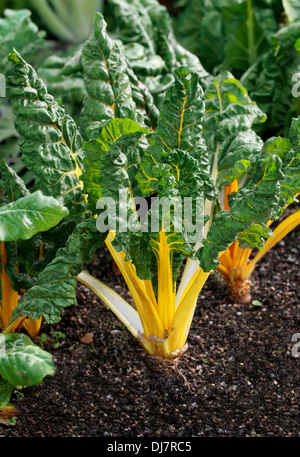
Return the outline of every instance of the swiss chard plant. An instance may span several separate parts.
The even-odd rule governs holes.
[[[64,109],[48,94],[42,81],[16,52],[9,57],[15,68],[15,74],[7,77],[6,84],[9,97],[16,115],[15,126],[20,138],[20,146],[23,162],[34,177],[34,187],[30,189],[26,188],[24,181],[3,161],[1,165],[1,196],[0,219],[1,263],[1,287],[0,326],[5,347],[0,359],[1,390],[0,395],[0,407],[6,409],[10,394],[14,386],[24,386],[39,383],[44,377],[54,373],[54,367],[49,354],[37,347],[24,335],[17,336],[14,332],[22,330],[34,337],[39,333],[42,316],[47,316],[48,322],[58,320],[62,309],[66,306],[76,303],[75,287],[77,274],[81,271],[83,263],[91,258],[100,240],[92,237],[95,225],[93,216],[88,209],[83,191],[83,185],[80,180],[82,155],[81,147],[82,139],[72,119],[66,115]],[[33,309],[38,302],[37,312],[30,315],[23,312],[15,318],[15,314],[26,308],[26,300],[32,300]],[[28,294],[35,295],[35,300],[30,299]],[[7,356],[10,361],[7,367]]]
[[[245,89],[232,75],[226,74],[216,79],[208,88],[204,97],[197,74],[186,67],[180,67],[173,73],[174,81],[169,88],[162,105],[156,129],[148,135],[143,125],[134,122],[136,114],[128,79],[120,74],[125,71],[120,50],[105,34],[105,25],[101,16],[96,16],[93,35],[83,48],[83,63],[87,93],[82,113],[82,126],[86,139],[90,138],[84,147],[89,153],[84,161],[85,171],[82,176],[85,191],[96,214],[98,198],[108,197],[117,202],[120,192],[124,193],[133,230],[124,230],[126,223],[118,210],[114,218],[116,225],[109,233],[105,242],[122,273],[134,300],[135,309],[104,284],[84,272],[79,275],[79,280],[93,289],[123,322],[151,356],[162,362],[175,359],[186,350],[186,342],[198,295],[212,270],[218,266],[218,257],[237,239],[243,247],[259,246],[271,233],[267,226],[270,219],[279,217],[285,204],[294,198],[295,190],[293,186],[286,188],[288,171],[298,172],[297,152],[291,147],[282,150],[279,146],[281,139],[273,138],[264,145],[251,126],[264,121],[266,117],[248,97]],[[184,197],[203,200],[201,233],[192,242],[185,230],[177,231],[174,220],[175,208]],[[142,220],[136,208],[134,196],[152,197],[173,199],[172,209],[158,215],[158,231],[154,232]],[[228,200],[228,209],[220,209],[219,199],[224,185],[243,177],[245,184]],[[177,289],[178,275],[186,257],[188,259]],[[198,206],[192,204],[190,217],[193,221]],[[146,220],[150,219],[154,211],[154,205],[148,210]],[[294,161],[296,168],[288,167]]]
[[[206,111],[204,119],[204,134],[211,156],[215,156],[215,150],[218,156],[215,170],[217,184],[219,193],[218,208],[224,210],[230,210],[230,198],[248,183],[252,169],[251,165],[260,149],[274,150],[282,158],[284,154],[288,153],[283,167],[284,180],[281,184],[284,199],[280,200],[278,212],[267,222],[267,227],[271,226],[272,222],[280,217],[286,207],[295,200],[300,190],[299,173],[299,148],[297,143],[299,124],[299,120],[293,120],[288,138],[275,137],[267,140],[263,146],[262,139],[252,130],[257,124],[265,121],[265,117],[249,99],[243,86],[229,74],[225,73],[216,77],[214,81],[206,90]],[[226,280],[232,300],[248,304],[251,300],[250,286],[251,282],[251,275],[257,263],[267,252],[300,223],[300,212],[297,211],[284,219],[275,229],[266,242],[259,247],[259,251],[250,259],[252,252],[252,248],[243,248],[243,240],[232,243],[220,257],[220,264],[218,270]],[[234,111],[234,122],[230,119]],[[292,151],[292,159],[288,158]]]
[[[10,324],[12,313],[18,304],[19,298],[34,282],[35,275],[39,268],[38,264],[43,262],[44,243],[42,235],[55,226],[68,214],[68,210],[56,198],[44,196],[41,191],[29,192],[24,183],[4,161],[1,165],[1,184],[2,192],[1,196],[0,215],[1,266],[0,275],[0,381],[0,413],[15,411],[8,403],[12,392],[15,386],[23,387],[38,384],[47,376],[54,374],[55,370],[51,355],[32,343],[27,335],[14,333],[22,329],[32,336],[36,336],[40,328],[41,321],[23,317]]]
[[[32,67],[15,51],[9,57],[15,68],[8,85],[16,119],[15,125],[21,140],[20,145],[27,167],[38,175],[38,184],[45,195],[58,199],[68,208],[71,227],[64,244],[38,276],[35,284],[29,289],[13,312],[10,325],[24,316],[39,319],[42,315],[48,323],[57,322],[64,307],[76,304],[76,278],[96,292],[140,342],[150,356],[159,362],[166,363],[176,360],[186,349],[186,343],[198,296],[212,270],[219,266],[219,258],[237,240],[243,249],[262,245],[264,239],[270,237],[269,221],[278,219],[286,205],[292,202],[298,191],[299,160],[297,147],[299,119],[294,120],[289,140],[274,137],[263,143],[253,129],[265,120],[265,115],[249,97],[244,87],[228,72],[207,81],[205,94],[199,82],[199,73],[187,66],[180,66],[172,72],[171,82],[161,103],[159,117],[150,93],[136,76],[121,43],[108,37],[104,18],[100,13],[95,15],[93,34],[83,47],[81,58],[86,93],[80,119],[80,134],[75,123],[52,97]],[[96,249],[104,240],[130,290],[135,306],[131,305],[106,285],[82,271],[84,262],[91,260]],[[240,187],[227,196],[226,207],[222,207],[225,189],[238,179]],[[138,196],[152,203],[143,213],[139,210]],[[164,199],[172,203],[166,211],[156,204]],[[187,210],[179,220],[191,223],[179,225],[176,209]],[[115,211],[109,214],[108,200]]]

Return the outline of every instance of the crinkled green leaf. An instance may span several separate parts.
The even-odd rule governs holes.
[[[270,228],[255,224],[253,224],[247,229],[240,233],[239,233],[238,237],[239,245],[242,249],[251,246],[259,247],[263,247],[265,238],[269,238],[273,234]]]
[[[299,0],[282,0],[282,4],[284,8],[286,14],[289,21],[290,22],[300,19],[300,5],[298,1]]]
[[[14,386],[8,382],[8,381],[0,377],[0,408],[2,408],[8,404],[12,393],[14,389]]]
[[[12,202],[17,200],[22,197],[26,196],[29,192],[26,187],[24,182],[15,172],[12,168],[8,166],[4,159],[0,164],[0,169],[1,177],[0,186],[3,191],[3,196],[8,202]]]
[[[208,158],[204,141],[202,137],[202,128],[201,123],[204,111],[203,92],[199,83],[199,77],[196,73],[191,71],[186,67],[181,67],[174,71],[175,81],[167,92],[160,114],[157,128],[150,141],[150,148],[146,151],[142,160],[140,170],[136,177],[141,195],[148,196],[158,192],[160,181],[155,175],[164,161],[164,156],[175,149],[180,149],[184,151],[188,151],[190,156],[194,157],[198,162],[199,169],[206,184],[206,194],[214,195],[214,188],[208,176],[209,172],[209,165]]]
[[[140,123],[144,123],[148,126],[154,128],[157,126],[158,116],[159,118],[159,112],[157,108],[154,103],[153,97],[147,87],[139,81],[132,69],[128,65],[127,72],[130,80],[132,91],[132,97],[136,105],[136,121]],[[138,114],[139,110],[141,112],[140,119],[138,118]]]
[[[96,13],[94,20],[94,31],[91,37],[85,44],[82,51],[82,63],[84,71],[84,81],[87,94],[84,100],[81,118],[81,129],[86,139],[90,139],[97,138],[104,123],[114,117],[121,118],[134,118],[136,106],[132,98],[131,86],[127,72],[128,63],[126,59],[122,53],[117,42],[111,39],[106,32],[106,23],[101,13]]]
[[[82,107],[82,102],[86,92],[83,79],[83,71],[81,63],[81,52],[82,46],[69,49],[61,55],[52,55],[45,59],[42,64],[37,69],[38,76],[45,81],[46,81],[47,89],[55,98],[63,103],[67,114],[71,115],[76,122],[79,117],[80,111]]]
[[[300,36],[300,16],[299,19],[291,24],[281,28],[276,34],[272,36],[271,42],[274,47],[275,48],[277,53],[278,53],[278,49],[276,49],[278,46],[282,49],[286,49],[292,46],[293,46],[296,41]]]
[[[46,197],[39,190],[6,205],[0,207],[0,240],[5,241],[14,241],[20,239],[25,240],[30,238],[37,233],[45,231],[58,224],[70,212],[62,204],[52,197]]]
[[[123,251],[126,255],[125,259],[133,261],[139,276],[144,279],[153,279],[155,284],[157,272],[157,262],[155,254],[155,245],[150,244],[150,238],[155,243],[163,226],[172,232],[169,239],[172,244],[173,279],[176,279],[183,260],[187,254],[192,255],[194,245],[202,236],[203,223],[198,235],[198,239],[190,243],[185,227],[179,231],[173,224],[174,207],[178,207],[182,197],[192,197],[194,201],[191,207],[191,223],[196,214],[196,197],[202,202],[204,197],[212,199],[216,197],[215,188],[209,176],[209,165],[205,145],[201,135],[201,122],[204,110],[203,92],[199,84],[199,76],[185,67],[181,67],[175,71],[175,82],[168,91],[160,115],[157,129],[151,137],[150,146],[145,150],[136,179],[138,186],[135,190],[135,195],[151,196],[155,194],[160,198],[165,197],[172,200],[172,207],[166,221],[163,222],[163,216],[159,213],[157,232],[153,232],[151,225],[145,233],[138,220],[134,231],[124,230],[125,221],[118,220],[117,232],[113,244],[118,251]],[[125,155],[129,143],[131,149],[134,144],[133,138],[128,135],[126,139],[127,144],[122,143],[122,137],[117,141],[101,160],[103,164],[98,171],[102,179],[102,195],[118,199],[118,191],[122,188],[125,192],[132,187],[132,179],[127,172],[128,165]],[[155,204],[153,204],[148,212],[148,217],[153,213]],[[204,222],[203,208],[199,218]],[[128,192],[128,200],[133,196]]]
[[[202,63],[207,70],[213,73],[219,65],[223,70],[228,70],[239,76],[263,54],[269,49],[269,42],[271,34],[277,31],[276,11],[270,3],[259,0],[213,0],[209,1],[195,0],[190,0],[183,11],[178,16],[176,29],[178,37],[185,47],[200,57]]]
[[[97,200],[103,195],[102,188],[103,183],[110,185],[112,181],[110,178],[110,170],[106,165],[110,159],[110,152],[106,153],[121,136],[125,142],[128,135],[134,135],[134,139],[131,150],[123,151],[126,156],[126,166],[128,173],[131,179],[135,175],[137,167],[140,161],[140,150],[149,144],[145,141],[144,136],[149,130],[141,126],[130,119],[118,119],[112,118],[110,122],[102,128],[101,132],[98,139],[91,141],[84,146],[89,151],[84,163],[86,171],[82,176],[86,192],[89,196],[90,201],[95,205]],[[107,172],[103,171],[107,168]],[[105,178],[103,174],[105,172]],[[113,175],[113,170],[111,173]]]
[[[168,12],[157,0],[110,0],[114,17],[113,25],[116,30],[117,36],[123,43],[126,55],[133,69],[137,76],[146,86],[154,98],[155,104],[160,108],[167,90],[173,82],[173,72],[178,66],[187,65],[192,69],[198,72],[200,77],[206,77],[207,73],[202,66],[198,58],[182,48],[176,41]]]
[[[283,182],[281,186],[281,191],[280,206],[283,207],[287,204],[293,203],[295,194],[300,193],[300,148],[299,144],[300,136],[300,117],[292,120],[291,126],[289,134],[289,139],[292,146],[290,153],[285,156],[283,172],[285,177]]]
[[[265,115],[249,97],[246,90],[237,79],[236,80],[230,72],[224,72],[215,78],[205,91],[205,113],[203,123],[203,135],[205,139],[209,153],[211,162],[216,164],[212,170],[213,176],[220,188],[224,185],[227,185],[246,174],[252,159],[261,150],[263,143],[261,139],[255,133],[252,129],[253,125],[260,123],[265,121]]]
[[[36,25],[31,20],[31,11],[24,9],[18,10],[6,9],[4,12],[4,18],[0,18],[0,72],[3,73],[7,72],[6,59],[7,55],[15,48],[23,55],[25,59],[29,59],[30,62],[34,62],[38,53],[37,51],[45,46],[44,41],[45,32],[41,32]]]
[[[221,63],[224,58],[224,38],[225,34],[223,17],[220,11],[215,8],[212,1],[202,0],[189,0],[184,8],[176,18],[174,29],[178,40],[184,47],[199,57],[201,56],[201,61],[207,71],[212,72],[215,66]]]
[[[36,320],[42,315],[48,323],[52,324],[60,321],[60,315],[64,308],[72,305],[76,305],[76,292],[77,276],[82,270],[85,262],[89,262],[93,259],[96,249],[102,245],[104,239],[103,235],[98,232],[96,226],[96,219],[91,217],[85,221],[78,224],[74,231],[69,237],[65,246],[59,249],[54,260],[46,266],[44,270],[39,274],[37,284],[28,291],[21,300],[15,309],[12,316],[12,321],[22,316],[30,316]]]
[[[65,114],[64,110],[47,91],[45,86],[32,67],[26,63],[15,50],[8,58],[14,65],[14,73],[7,80],[7,88],[16,116],[15,125],[20,137],[20,146],[22,157],[28,169],[34,172],[36,180],[36,186],[46,194],[59,198],[68,206],[77,205],[84,202],[84,198],[80,176],[82,172],[82,163],[83,155],[81,150],[82,139],[72,118]]]
[[[24,387],[39,384],[42,382],[45,377],[54,375],[55,371],[55,367],[52,360],[52,355],[32,343],[32,342],[26,335],[22,334],[11,333],[6,335],[1,335],[1,340],[2,350],[0,354],[0,374],[4,380],[8,381],[13,386],[20,386]]]
[[[217,267],[219,253],[225,250],[231,242],[235,241],[240,233],[243,232],[242,240],[243,247],[254,247],[253,243],[253,230],[247,231],[252,224],[257,224],[261,225],[261,237],[265,236],[266,232],[265,226],[271,218],[272,212],[279,205],[281,183],[284,178],[282,171],[282,161],[280,157],[267,151],[262,150],[254,159],[253,170],[248,184],[231,197],[228,202],[230,210],[222,210],[217,213],[207,235],[202,247],[198,250],[197,255],[200,261],[200,264],[204,271],[208,271]],[[257,241],[259,235],[257,232],[254,241]]]
[[[272,38],[273,46],[270,50],[260,57],[244,74],[241,79],[242,84],[247,88],[250,96],[267,115],[268,117],[267,123],[256,130],[259,132],[267,132],[270,136],[270,132],[279,133],[287,133],[292,117],[297,115],[297,105],[296,101],[293,97],[292,89],[295,83],[294,77],[300,70],[300,58],[297,52],[292,45],[285,48],[283,45],[287,46],[289,41],[292,42],[289,29],[285,27],[276,35]],[[296,40],[296,35],[292,38]],[[300,38],[300,32],[297,37]]]
[[[228,69],[235,72],[236,75],[238,71],[244,72],[250,66],[256,62],[257,58],[269,49],[269,41],[271,34],[275,32],[277,28],[277,24],[274,12],[271,8],[259,1],[253,0],[222,2],[222,11],[224,15],[225,31],[225,55],[224,57],[225,65],[230,65]]]

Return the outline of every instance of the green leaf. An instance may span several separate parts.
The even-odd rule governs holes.
[[[239,245],[242,249],[250,246],[253,247],[253,246],[258,247],[263,247],[264,243],[264,239],[269,237],[272,236],[272,231],[268,227],[264,227],[260,225],[254,224],[247,229],[240,233],[239,233],[238,237]]]
[[[240,238],[243,248],[248,247],[254,247],[258,240],[270,233],[266,231],[266,224],[270,220],[274,209],[278,207],[280,196],[280,187],[284,177],[282,170],[282,160],[276,154],[272,154],[267,151],[262,150],[256,157],[252,166],[251,178],[246,186],[241,189],[229,199],[229,203],[230,211],[222,210],[217,213],[207,235],[202,247],[197,251],[197,256],[204,271],[209,271],[216,268],[219,263],[218,260],[219,253],[227,249],[230,243],[236,240],[241,232]],[[258,224],[262,228],[256,227],[248,230],[254,224]]]
[[[87,94],[84,100],[81,116],[81,129],[83,134],[86,139],[92,139],[97,137],[103,124],[114,117],[121,118],[134,118],[136,106],[132,98],[131,86],[127,72],[127,61],[121,52],[120,47],[117,42],[113,41],[106,33],[106,23],[101,13],[96,13],[94,20],[94,31],[91,37],[85,44],[82,51],[82,63],[84,71],[84,81]]]
[[[23,386],[23,387],[35,385],[41,383],[45,377],[54,375],[55,369],[52,359],[52,355],[33,344],[31,340],[26,335],[13,333],[4,336],[4,351],[1,352],[0,357],[0,374],[4,380],[8,381],[13,386]]]
[[[277,30],[277,22],[273,10],[262,5],[254,0],[224,1],[222,11],[224,15],[225,29],[225,61],[230,63],[229,70],[235,70],[235,75],[238,70],[244,72],[250,66],[256,62],[257,58],[269,49],[269,41],[271,34]]]
[[[118,31],[118,38],[125,44],[134,42],[143,45],[151,55],[155,55],[155,47],[153,42],[155,34],[155,31],[149,13],[149,9],[151,9],[151,2],[141,2],[138,0],[110,0],[109,2],[116,21],[117,21]],[[155,2],[157,8],[161,11],[163,7],[157,2]]]
[[[50,195],[60,199],[68,206],[76,208],[80,204],[84,202],[83,186],[80,180],[80,176],[82,172],[82,161],[83,157],[81,149],[82,139],[72,118],[66,114],[63,108],[48,94],[45,86],[32,67],[26,63],[15,50],[8,58],[14,65],[14,73],[7,80],[7,88],[16,117],[15,125],[20,137],[20,147],[23,159],[28,169],[34,172],[36,180],[36,186],[46,195]]]
[[[57,323],[60,319],[60,315],[64,308],[77,304],[76,295],[77,276],[82,270],[85,262],[91,262],[95,254],[95,250],[103,244],[104,236],[97,231],[96,220],[93,216],[85,221],[78,224],[74,231],[69,237],[65,246],[57,251],[55,259],[47,265],[45,269],[39,274],[37,284],[28,291],[22,298],[13,312],[11,322],[22,316],[30,316],[34,319],[38,319],[42,315],[49,324]]]
[[[225,52],[224,47],[224,38],[225,34],[224,25],[224,19],[222,13],[214,7],[213,2],[207,2],[207,0],[189,0],[184,8],[180,13],[176,19],[174,28],[179,42],[187,49],[201,58],[201,62],[204,66],[206,70],[212,72],[215,67],[223,61]]]
[[[130,178],[133,178],[136,168],[140,161],[140,151],[142,147],[144,150],[148,143],[144,140],[144,134],[150,131],[130,119],[116,119],[112,118],[110,122],[102,128],[97,139],[85,144],[85,149],[89,151],[84,162],[86,171],[82,176],[85,188],[85,192],[89,195],[89,199],[95,206],[98,199],[103,195],[102,186],[106,184],[106,178],[108,187],[113,180],[110,176],[110,171],[108,165],[108,161],[113,168],[110,155],[111,155],[110,149],[119,138],[125,141],[128,135],[134,135],[134,141],[131,150],[123,151],[126,156],[128,171]],[[111,174],[113,177],[113,170],[111,170]]]
[[[300,6],[298,0],[282,0],[282,3],[289,22],[292,22],[296,20],[300,20]]]
[[[6,9],[4,12],[4,18],[0,18],[0,73],[7,73],[7,68],[5,60],[8,54],[16,47],[24,56],[24,58],[28,59],[32,62],[35,61],[40,49],[45,46],[44,41],[45,32],[39,31],[37,26],[31,21],[31,11],[27,9],[16,10]]]
[[[168,90],[159,117],[158,126],[150,141],[150,147],[145,153],[141,163],[140,170],[136,177],[139,189],[144,197],[158,192],[159,188],[159,180],[156,174],[161,162],[164,163],[164,156],[175,149],[180,149],[187,152],[199,162],[199,169],[202,169],[202,179],[206,174],[207,182],[207,195],[212,189],[212,184],[208,178],[209,170],[209,164],[205,144],[201,134],[202,130],[201,123],[204,111],[203,92],[199,83],[199,77],[196,73],[191,71],[186,67],[181,67],[174,71],[175,81]]]
[[[289,133],[289,139],[292,146],[290,153],[285,155],[284,160],[284,165],[283,172],[285,177],[283,182],[281,186],[281,191],[280,206],[283,207],[287,204],[293,203],[295,194],[300,193],[300,148],[299,144],[300,140],[300,117],[296,118],[298,119],[293,119],[291,125]]]
[[[180,46],[175,38],[169,15],[165,7],[160,4],[157,0],[120,0],[110,0],[114,19],[113,23],[118,39],[120,39],[124,45],[124,51],[129,62],[138,78],[145,84],[153,96],[155,104],[160,108],[167,90],[173,82],[172,72],[179,66],[186,65],[198,72],[200,77],[206,77],[207,73],[202,66],[198,58]]]
[[[0,207],[0,240],[5,241],[25,240],[30,238],[37,233],[48,230],[56,225],[69,213],[66,207],[62,206],[58,201],[51,197],[44,196],[39,190],[35,192],[6,205]]]
[[[132,92],[132,97],[136,105],[136,121],[140,123],[145,123],[145,125],[154,128],[157,126],[158,116],[159,118],[159,112],[157,108],[154,103],[153,97],[147,87],[139,81],[132,69],[128,66],[127,73],[131,84]],[[141,112],[140,120],[138,117],[138,112]]]
[[[262,140],[258,137],[252,129],[254,125],[265,121],[266,116],[248,96],[247,91],[238,80],[234,78],[230,72],[225,72],[214,78],[205,91],[205,113],[203,123],[203,135],[206,141],[211,163],[213,164],[212,169],[213,179],[215,179],[220,188],[245,175],[251,162],[255,156],[261,149],[263,144]]]
[[[8,381],[0,377],[0,408],[2,408],[8,404],[12,393],[14,389],[14,386],[8,382]]]
[[[0,168],[1,178],[0,186],[2,189],[4,198],[11,202],[15,201],[22,197],[26,196],[29,192],[26,187],[24,182],[15,172],[12,168],[8,166],[4,159],[0,164]]]
[[[299,56],[293,47],[285,49],[279,46],[275,49],[271,49],[257,60],[247,71],[241,79],[241,83],[247,88],[250,96],[266,114],[268,118],[265,124],[255,130],[260,133],[265,133],[269,136],[271,131],[277,134],[287,133],[292,117],[297,115],[295,101],[292,96],[293,79],[293,75],[299,72]]]
[[[57,101],[59,100],[65,107],[66,113],[71,115],[76,122],[79,117],[79,113],[82,106],[83,99],[86,94],[83,78],[83,71],[81,63],[81,54],[82,46],[69,49],[61,55],[52,55],[45,59],[42,64],[37,69],[38,76],[46,82],[48,91],[52,94]]]

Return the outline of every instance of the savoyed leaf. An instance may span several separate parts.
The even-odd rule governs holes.
[[[276,31],[277,25],[275,7],[269,2],[262,2],[258,0],[190,0],[184,9],[178,16],[176,23],[177,36],[183,45],[192,52],[199,56],[204,67],[213,74],[216,74],[216,69],[228,70],[234,73],[238,77],[264,53],[268,50],[269,46],[270,35]]]
[[[267,132],[268,136],[272,132],[285,134],[288,130],[292,117],[297,115],[297,105],[296,101],[293,97],[292,89],[294,84],[293,76],[300,72],[300,61],[299,56],[293,46],[285,48],[283,45],[293,41],[289,30],[285,27],[276,35],[272,36],[273,47],[256,61],[245,73],[241,79],[242,84],[247,88],[250,96],[267,115],[268,118],[265,124],[256,129],[259,132]],[[294,35],[294,41],[297,37]],[[300,32],[298,37],[300,38]]]
[[[86,139],[90,139],[97,138],[104,123],[114,117],[121,118],[134,118],[136,106],[132,98],[131,86],[127,72],[127,61],[121,52],[120,46],[107,35],[106,30],[106,23],[101,13],[96,13],[94,20],[94,31],[91,37],[85,44],[82,51],[82,63],[84,71],[84,81],[87,94],[84,100],[81,116],[81,129],[83,134]]]
[[[4,336],[4,341],[2,341],[3,349],[0,355],[0,374],[4,380],[8,381],[13,386],[21,386],[25,387],[40,384],[46,376],[53,376],[55,372],[55,368],[52,359],[52,355],[39,347],[33,344],[31,340],[25,335],[12,333]]]
[[[59,249],[54,260],[50,263],[38,277],[37,285],[31,288],[24,296],[15,309],[13,313],[11,322],[22,316],[31,316],[34,320],[43,316],[48,323],[54,323],[59,321],[61,312],[64,308],[72,305],[76,305],[76,287],[78,274],[82,271],[84,263],[92,260],[96,249],[102,245],[104,237],[97,231],[95,218],[91,217],[84,222],[79,223],[73,233],[68,239],[65,247]]]
[[[54,96],[55,100],[60,101],[64,106],[67,114],[71,114],[76,123],[79,117],[82,106],[82,102],[86,92],[83,80],[83,71],[81,63],[81,54],[82,46],[74,48],[71,48],[59,55],[52,55],[45,59],[42,64],[37,69],[38,76],[46,82],[47,90]]]
[[[113,183],[113,171],[109,169],[108,162],[111,163],[110,152],[106,153],[121,136],[126,143],[126,137],[134,135],[134,140],[130,142],[131,148],[123,151],[127,158],[127,163],[126,167],[129,175],[132,179],[135,174],[136,168],[141,160],[140,151],[146,148],[148,144],[144,136],[149,130],[141,126],[130,119],[113,119],[102,128],[98,138],[87,143],[84,146],[88,153],[84,163],[86,171],[82,176],[86,192],[89,196],[90,201],[95,205],[97,201],[103,194],[101,188],[103,183],[109,186]]]
[[[80,176],[82,172],[82,161],[83,157],[81,151],[82,139],[72,118],[66,114],[64,110],[47,91],[45,86],[32,67],[26,63],[15,50],[8,58],[14,65],[14,73],[7,80],[7,90],[13,106],[16,117],[15,125],[20,137],[20,148],[23,155],[22,157],[28,169],[34,171],[37,187],[46,194],[59,198],[69,207],[74,203],[75,207],[84,202],[84,198]]]
[[[153,42],[155,34],[155,31],[149,14],[149,10],[154,4],[160,11],[164,8],[157,2],[133,0],[109,0],[110,5],[116,21],[117,21],[118,33],[118,38],[124,43],[139,43],[145,47],[150,54],[155,55],[155,47]]]
[[[284,163],[283,172],[285,177],[281,186],[281,191],[280,206],[283,208],[287,204],[291,204],[294,200],[294,196],[300,192],[300,148],[299,144],[300,138],[300,117],[297,119],[293,119],[291,125],[289,133],[289,139],[292,146],[290,153],[285,155],[283,163]]]
[[[155,104],[160,108],[167,90],[173,82],[173,71],[178,67],[184,65],[188,66],[193,70],[197,71],[200,77],[206,77],[207,75],[198,58],[180,46],[175,39],[169,15],[165,7],[156,0],[110,0],[114,17],[113,25],[116,30],[117,37],[121,40],[124,45],[124,51],[129,62],[138,78],[145,84],[154,98]]]
[[[2,408],[7,405],[10,399],[14,386],[11,384],[6,380],[0,377],[0,408]]]
[[[224,59],[229,68],[227,67],[230,71],[243,72],[247,70],[257,59],[261,55],[269,49],[269,40],[272,33],[276,32],[277,24],[274,12],[271,8],[261,4],[261,2],[254,0],[235,0],[231,1],[223,1],[221,6],[224,17],[225,37],[225,54]]]
[[[157,108],[154,103],[153,97],[147,87],[139,81],[135,74],[133,70],[128,66],[127,71],[131,85],[132,93],[132,97],[136,105],[136,121],[140,123],[144,123],[148,126],[154,128],[157,126],[158,116],[159,118],[159,112]],[[139,110],[141,114],[139,119],[138,116]]]
[[[63,218],[69,214],[68,210],[52,197],[46,197],[39,191],[35,192],[8,204],[0,207],[0,240],[5,241],[25,240],[30,238],[37,233],[45,231],[57,225]]]
[[[282,0],[282,3],[287,16],[289,22],[292,22],[296,20],[300,20],[300,5],[298,1],[299,0]]]
[[[211,183],[208,177],[209,171],[209,164],[205,144],[201,134],[202,130],[201,123],[204,111],[203,92],[199,83],[199,77],[195,72],[191,72],[187,67],[181,67],[174,71],[175,80],[174,84],[168,89],[160,114],[157,128],[155,132],[151,137],[150,146],[145,153],[141,165],[140,170],[136,176],[139,188],[143,196],[148,196],[158,192],[160,183],[158,177],[154,175],[161,172],[158,171],[164,161],[164,156],[175,149],[180,149],[184,151],[188,151],[189,155],[197,160],[202,179],[206,181],[207,194],[212,191]],[[208,180],[204,179],[205,175]]]
[[[31,21],[31,11],[26,9],[17,10],[7,9],[4,12],[4,18],[0,18],[0,72],[5,73],[7,69],[6,60],[7,55],[12,52],[13,48],[17,48],[22,54],[22,55],[32,63],[35,61],[38,55],[38,50],[45,46],[44,41],[45,32],[39,31],[37,26]]]
[[[0,169],[1,177],[0,186],[3,191],[3,197],[10,202],[15,201],[22,197],[26,196],[29,192],[26,187],[24,182],[15,172],[12,168],[7,165],[4,159],[0,164]]]
[[[213,178],[221,188],[225,184],[227,185],[246,174],[248,167],[255,156],[261,150],[263,143],[261,139],[256,135],[252,129],[254,125],[265,121],[265,115],[249,97],[246,90],[237,79],[236,80],[230,72],[224,72],[215,78],[205,91],[205,113],[203,121],[203,135],[206,141],[211,163],[213,164],[212,169]]]
[[[230,243],[236,240],[239,234],[243,232],[241,239],[243,243],[243,247],[254,247],[253,240],[253,230],[247,231],[253,223],[261,225],[261,237],[266,236],[266,231],[265,227],[272,214],[273,210],[278,206],[280,195],[280,186],[284,176],[282,172],[282,161],[279,156],[263,150],[255,159],[249,183],[229,199],[229,203],[230,211],[222,210],[216,214],[214,221],[209,230],[202,247],[198,250],[197,255],[200,261],[200,265],[204,271],[208,271],[217,267],[219,253],[223,251],[228,247]],[[254,240],[257,241],[257,232]]]

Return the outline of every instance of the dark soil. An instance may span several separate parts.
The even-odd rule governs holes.
[[[78,286],[78,306],[66,310],[60,323],[51,327],[44,325],[39,341],[48,350],[54,354],[57,372],[55,377],[45,381],[42,385],[14,393],[12,400],[21,411],[15,426],[0,425],[0,436],[34,436],[63,437],[78,436],[141,436],[145,437],[240,436],[300,436],[299,406],[300,400],[300,359],[292,356],[292,334],[300,332],[300,287],[299,248],[300,232],[299,228],[266,255],[253,274],[253,299],[262,302],[262,306],[243,306],[230,303],[224,283],[215,275],[211,275],[200,296],[189,338],[189,350],[180,362],[179,369],[189,382],[189,389],[181,376],[175,373],[168,375],[152,371],[139,344],[122,326],[115,316],[85,287]],[[97,254],[90,271],[128,298],[121,276],[114,274],[111,259],[104,249]],[[83,344],[80,339],[90,339],[88,333],[93,333],[93,343]],[[64,332],[64,336],[50,332]]]

